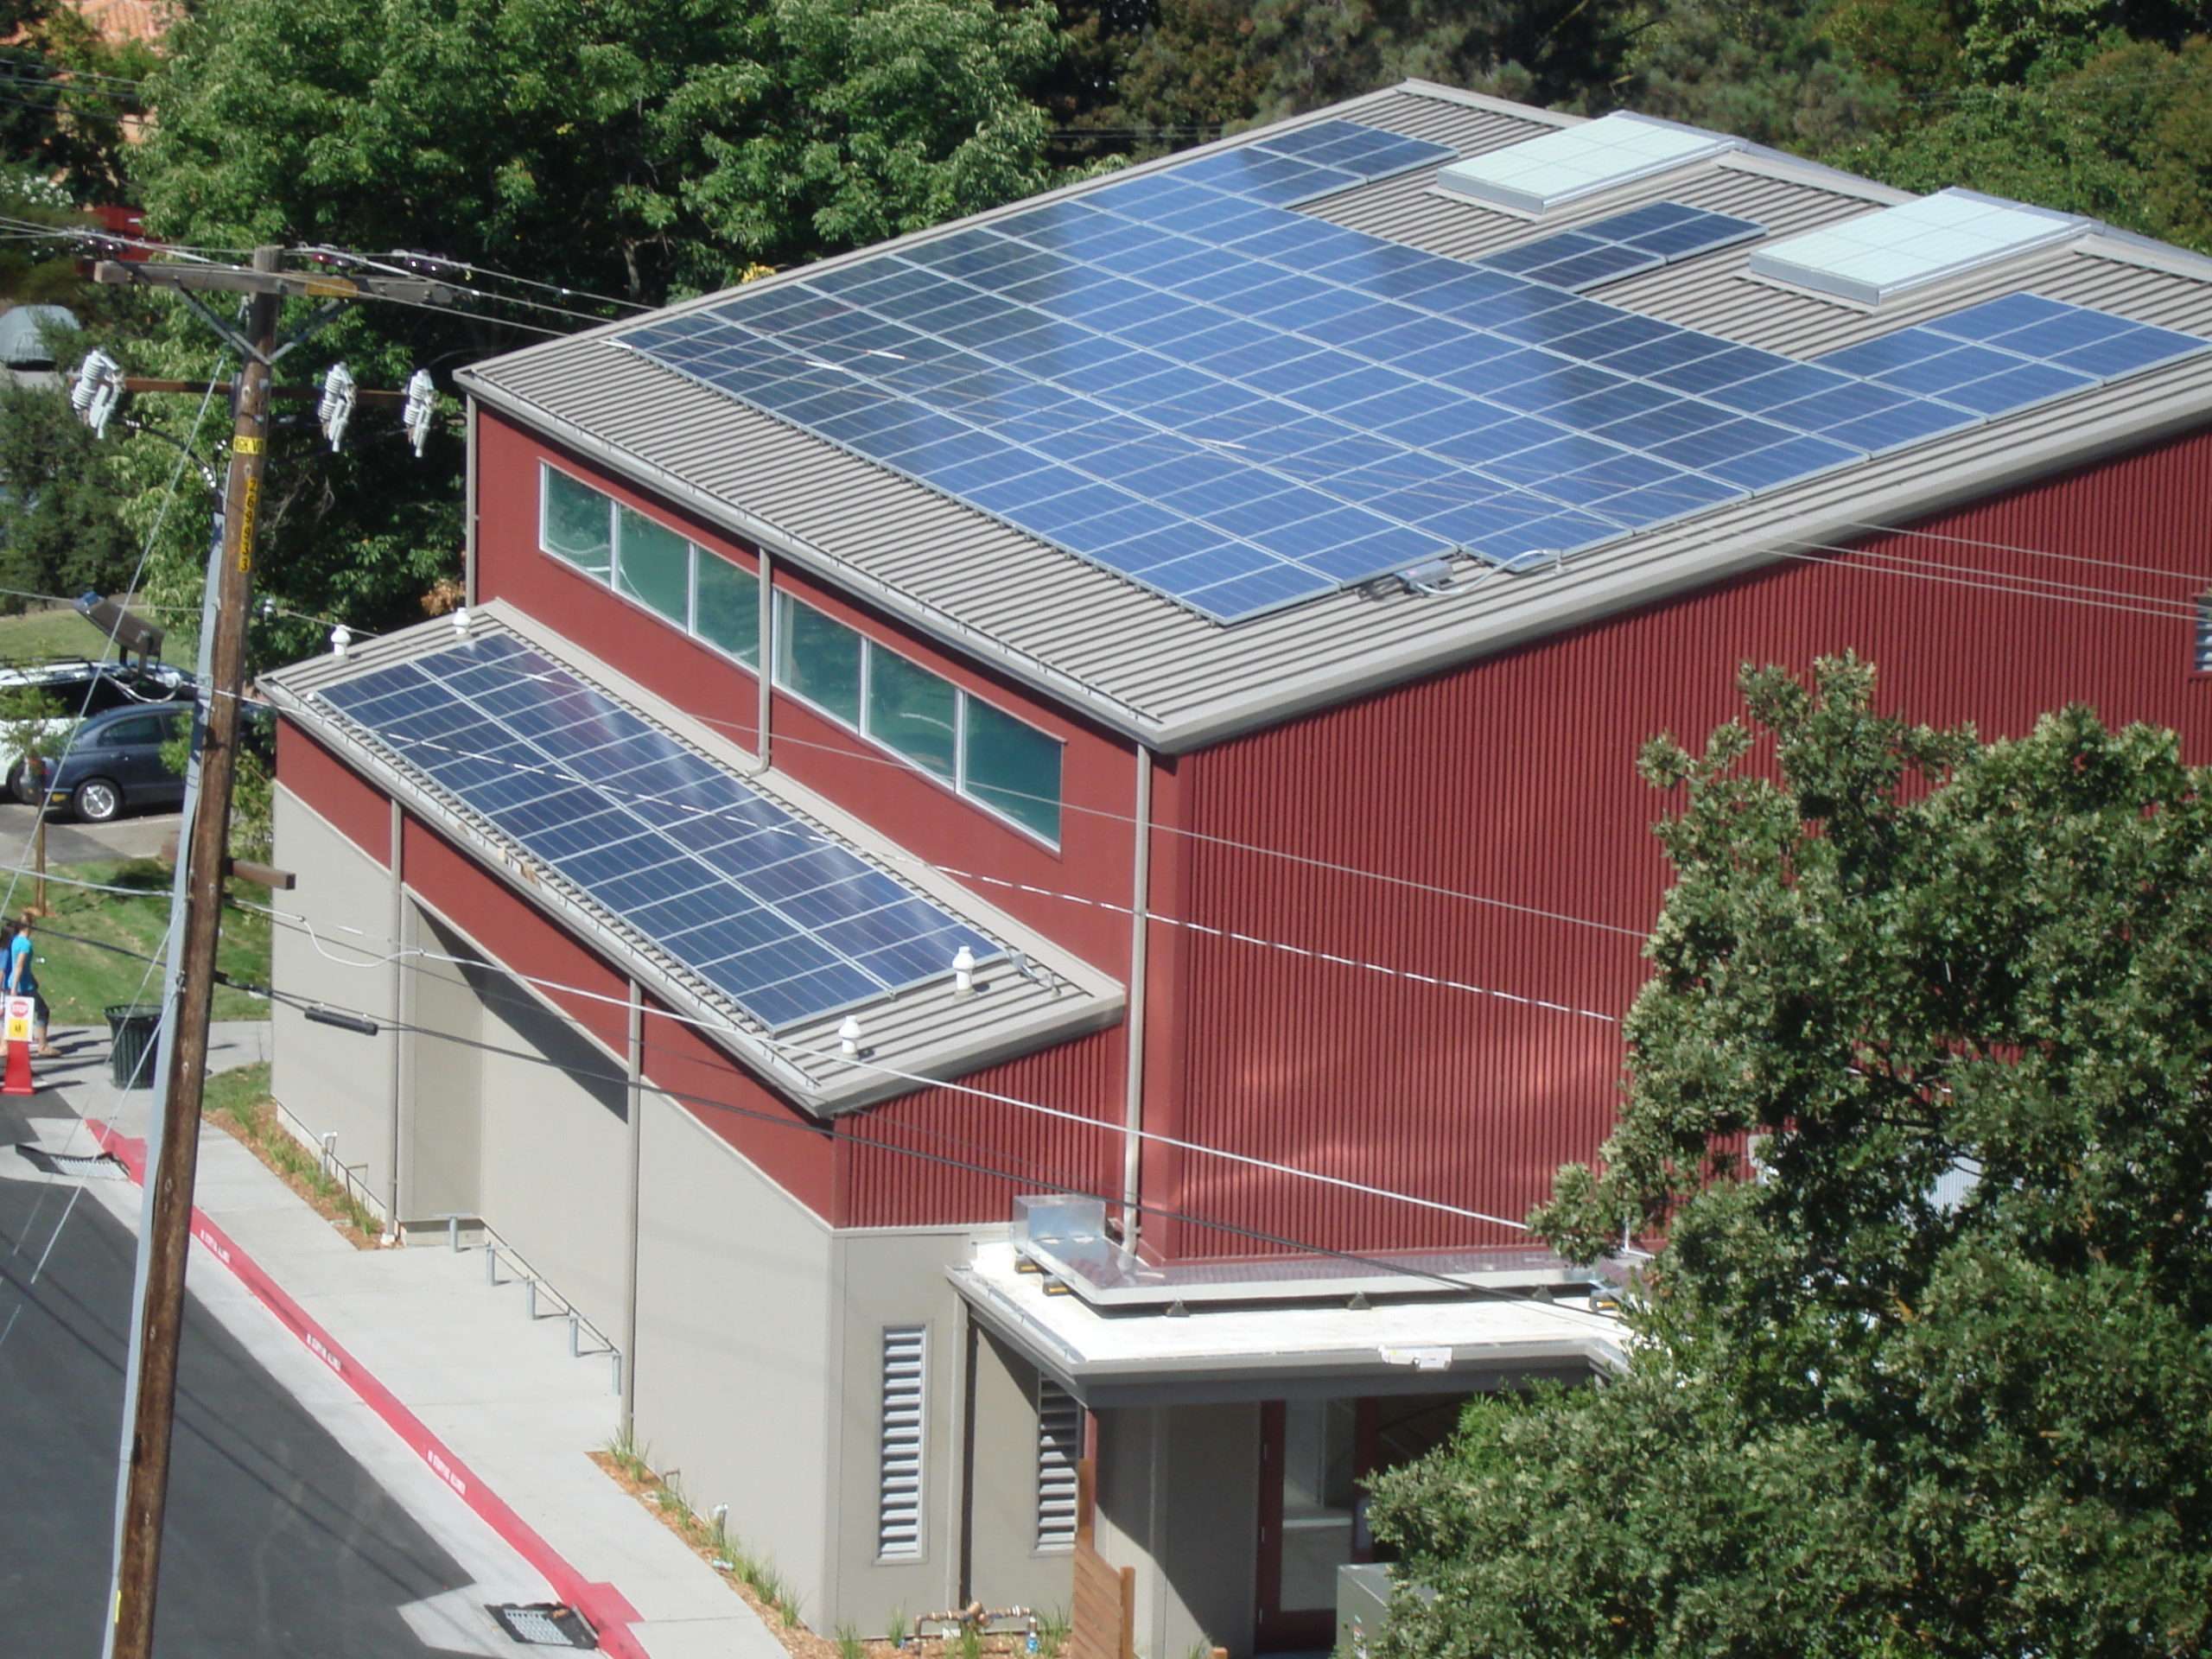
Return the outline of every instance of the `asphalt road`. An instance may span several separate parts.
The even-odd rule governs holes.
[[[48,813],[48,826],[49,866],[112,859],[154,856],[179,827],[179,816],[175,810],[149,814],[125,813],[105,825],[81,823],[61,811]],[[27,844],[35,823],[35,810],[0,794],[0,850],[10,862]]]
[[[156,1637],[159,1659],[319,1659],[498,1651],[425,1646],[398,1610],[468,1586],[472,1576],[194,1297],[188,1304]],[[40,1183],[14,1147],[20,1122],[0,1114],[0,1653],[67,1659],[99,1655],[109,1566],[133,1247],[131,1231],[87,1185],[56,1232],[76,1185]]]

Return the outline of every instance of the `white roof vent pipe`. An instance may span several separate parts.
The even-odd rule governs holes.
[[[471,619],[467,607],[463,605],[455,608],[452,614],[452,626],[456,635],[464,639],[467,638],[470,631]]]
[[[955,993],[965,996],[975,990],[976,958],[970,948],[963,944],[957,951],[952,961]]]
[[[352,641],[352,633],[342,623],[333,627],[329,638],[330,649],[334,656],[342,661],[346,656]]]
[[[862,1027],[856,1015],[848,1014],[840,1024],[838,1030],[842,1053],[848,1060],[860,1057]]]

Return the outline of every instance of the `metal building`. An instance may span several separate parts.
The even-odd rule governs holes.
[[[1605,1364],[1618,1328],[1516,1226],[1560,1163],[1594,1153],[1616,1108],[1624,1011],[1665,879],[1634,753],[1656,731],[1694,738],[1737,711],[1736,666],[1856,649],[1914,717],[2015,733],[2062,702],[2174,727],[2206,756],[2205,530],[2212,483],[2212,261],[2083,222],[1955,192],[1914,198],[1718,136],[1619,116],[1595,124],[1413,83],[1224,143],[470,370],[468,612],[269,676],[282,723],[276,835],[315,934],[279,930],[276,979],[401,1027],[364,1039],[279,1018],[276,1092],[407,1220],[480,1216],[623,1350],[638,1433],[787,1577],[821,1628],[964,1603],[1068,1603],[1077,1455],[1096,1461],[1098,1550],[1135,1571],[1138,1651],[1326,1646],[1337,1567],[1369,1557],[1358,1478],[1434,1445],[1468,1394]],[[1024,499],[1028,467],[1074,467],[1081,491]],[[1130,550],[1189,537],[1188,571]]]

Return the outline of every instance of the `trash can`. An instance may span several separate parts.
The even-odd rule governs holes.
[[[118,1089],[148,1089],[155,1086],[156,1061],[156,1046],[162,1011],[159,1004],[125,1004],[109,1006],[104,1011],[110,1026],[111,1040],[111,1080]]]

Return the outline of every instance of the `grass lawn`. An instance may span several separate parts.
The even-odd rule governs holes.
[[[155,860],[128,860],[54,867],[59,874],[135,889],[130,896],[50,884],[48,893],[55,912],[36,933],[39,982],[55,1025],[105,1025],[104,1007],[111,1004],[156,999],[160,969],[103,944],[149,956],[162,955],[168,912],[171,867]],[[228,909],[224,914],[219,965],[230,977],[257,984],[270,982],[270,921],[264,917]],[[213,997],[214,1019],[258,1020],[268,1018],[268,1003],[219,984]],[[28,877],[17,887],[17,899],[28,899],[31,885]]]
[[[55,609],[0,617],[0,662],[13,663],[79,658],[101,658],[112,655],[106,635],[74,610]]]

